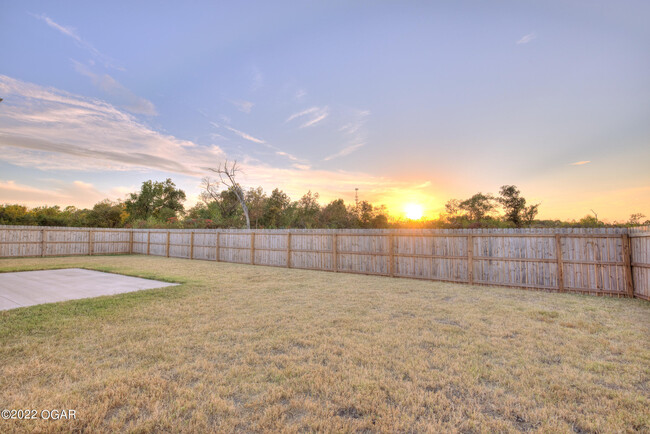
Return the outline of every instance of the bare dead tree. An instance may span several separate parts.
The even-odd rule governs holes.
[[[230,215],[238,205],[232,203],[223,199],[221,195],[221,182],[208,177],[203,177],[201,187],[203,191],[202,191],[200,195],[201,200],[208,206],[213,201],[218,207],[222,216]]]
[[[246,219],[247,229],[250,229],[250,221],[248,208],[245,201],[245,195],[241,187],[236,180],[237,174],[241,172],[241,169],[237,166],[237,162],[233,161],[230,165],[227,159],[221,166],[221,164],[216,168],[209,168],[209,170],[215,173],[219,176],[219,181],[214,181],[207,177],[203,179],[203,184],[204,194],[217,200],[219,191],[219,186],[223,185],[229,190],[233,192],[239,201]]]
[[[595,216],[596,222],[598,222],[598,215],[592,208],[591,211]]]

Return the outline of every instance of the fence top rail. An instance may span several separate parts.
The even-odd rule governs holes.
[[[448,229],[190,229],[110,228],[66,227],[48,226],[28,226],[0,225],[0,230],[30,231],[69,231],[73,232],[92,231],[97,232],[172,233],[182,233],[213,234],[217,233],[239,235],[249,235],[253,233],[264,235],[285,235],[289,232],[293,235],[335,235],[380,236],[384,235],[407,236],[523,236],[539,237],[560,235],[567,236],[573,235],[606,236],[630,234],[632,236],[646,236],[645,234],[650,232],[650,227],[628,228],[518,228]]]
[[[196,234],[200,233],[211,234],[218,233],[237,236],[249,236],[253,234],[271,236],[285,236],[290,233],[293,236],[330,236],[335,235],[339,236],[368,237],[388,237],[393,236],[398,238],[404,237],[455,238],[464,238],[471,236],[476,238],[501,237],[553,238],[558,235],[564,238],[617,238],[621,236],[620,234],[520,234],[489,233],[483,234],[461,233],[399,233],[395,232],[375,233],[350,232],[334,230],[327,232],[307,233],[297,232],[294,230],[287,230],[280,232],[269,233],[264,230],[260,230],[252,231],[244,230],[236,232],[227,232],[220,230],[210,230],[210,232],[198,232],[194,230],[157,230],[145,231],[136,230],[133,232],[147,233],[147,232],[167,234],[168,233],[186,234],[191,232]]]
[[[290,229],[128,229],[137,232],[176,232],[181,233],[185,232],[235,234],[251,234],[249,233],[276,235],[284,235],[290,232],[294,235],[366,235],[370,236],[377,235],[452,235],[460,236],[475,235],[539,235],[572,234],[595,235],[607,234],[612,235],[620,235],[627,234],[627,228],[550,228],[498,229],[295,229]]]
[[[128,228],[113,228],[91,227],[70,227],[48,226],[37,226],[15,225],[0,225],[0,230],[33,231],[40,231],[44,230],[49,231],[63,231],[86,232],[90,231],[97,232],[129,232],[132,230]]]

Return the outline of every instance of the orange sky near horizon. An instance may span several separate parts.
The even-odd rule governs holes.
[[[641,213],[650,219],[650,186],[616,189],[595,193],[587,191],[577,195],[568,192],[548,190],[542,191],[535,185],[517,186],[529,204],[540,203],[539,219],[578,220],[587,215],[592,215],[594,210],[601,221],[610,223],[627,221],[632,213]],[[98,190],[92,184],[76,181],[68,185],[52,186],[41,189],[30,187],[13,182],[4,182],[0,179],[0,204],[18,203],[31,207],[47,205],[58,205],[62,207],[70,205],[87,208],[106,198],[113,200],[123,200],[129,192],[139,190],[139,184],[104,191]],[[415,204],[422,207],[424,219],[435,219],[445,212],[445,203],[451,199],[465,199],[478,192],[498,194],[498,186],[488,189],[465,190],[456,194],[436,190],[432,184],[426,187],[413,189],[387,188],[382,192],[382,187],[359,190],[359,201],[367,200],[376,206],[385,205],[389,216],[394,219],[406,219],[406,205]],[[323,206],[332,200],[343,198],[347,204],[353,204],[355,199],[353,187],[348,192],[324,190],[319,192],[319,201]],[[172,177],[178,187],[186,191],[188,199],[185,208],[189,208],[199,201],[198,181],[189,182]],[[305,192],[300,185],[262,185],[268,195],[275,186],[283,190],[294,200],[298,200]],[[253,184],[242,182],[246,188],[250,188]],[[162,180],[156,176],[146,178]]]
[[[640,213],[650,220],[650,186],[615,189],[599,193],[586,192],[576,196],[560,192],[549,191],[541,192],[532,186],[528,191],[518,186],[523,197],[527,198],[527,205],[540,203],[537,219],[560,220],[564,221],[579,220],[588,215],[593,216],[594,210],[600,220],[606,223],[627,222],[631,214]],[[430,194],[425,191],[420,191],[397,193],[388,195],[358,192],[360,200],[367,200],[376,205],[386,205],[389,216],[395,219],[406,219],[406,212],[405,207],[409,204],[417,204],[423,207],[423,219],[435,219],[445,213],[445,205],[449,199],[466,199],[479,192],[497,194],[498,187],[491,190],[483,189],[461,195],[451,195],[442,193]],[[345,196],[346,203],[354,203],[354,193]],[[330,200],[327,196],[321,195],[321,203],[326,203]]]

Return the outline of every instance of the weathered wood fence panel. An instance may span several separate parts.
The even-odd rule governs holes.
[[[147,248],[149,236],[149,231],[133,230],[133,244],[132,253],[143,254],[147,255]]]
[[[0,226],[0,257],[58,256],[67,255],[121,254],[130,253],[131,239],[131,231],[122,229],[71,228],[22,226]]]
[[[491,285],[617,296],[635,296],[650,300],[650,228],[570,229],[483,229],[461,230],[299,230],[115,229],[0,226],[0,257],[111,254],[136,254],[354,273],[467,283],[474,285]]]
[[[296,231],[292,232],[291,243],[291,263],[293,268],[334,271],[333,263],[333,256],[334,242],[332,234],[304,232]]]
[[[41,256],[42,249],[43,231],[39,230],[25,231],[21,229],[8,229],[0,231],[0,257],[16,257]]]
[[[634,288],[634,296],[640,298],[650,301],[650,226],[644,226],[646,227],[630,228],[630,244],[632,277]]]
[[[461,282],[468,282],[468,236],[445,236],[441,235],[429,236],[424,236],[417,234],[394,234],[393,238],[392,255],[395,261],[394,275],[400,277],[413,277],[422,279]]]

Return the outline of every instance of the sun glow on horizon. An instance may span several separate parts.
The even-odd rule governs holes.
[[[421,205],[417,204],[410,203],[405,206],[404,210],[407,218],[411,220],[420,220],[423,216],[423,209]]]

